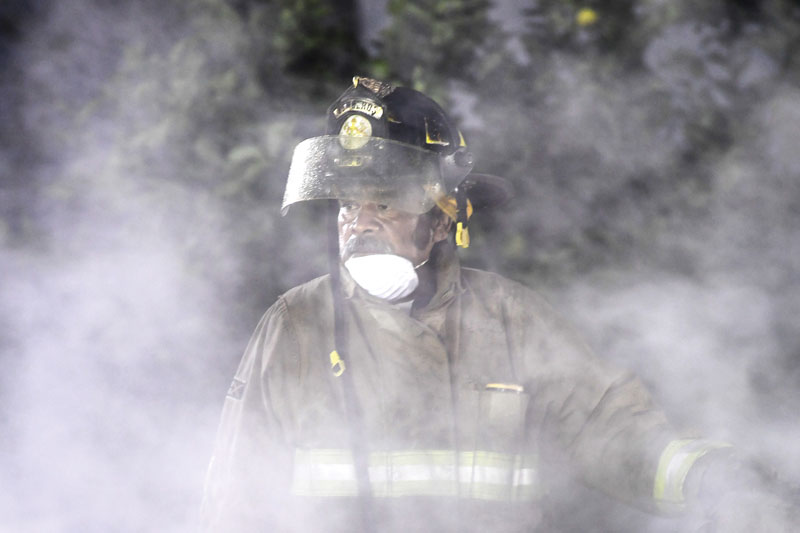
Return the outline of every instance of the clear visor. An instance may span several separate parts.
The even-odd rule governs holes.
[[[302,201],[326,199],[352,200],[361,203],[377,203],[414,214],[421,214],[430,210],[445,193],[437,154],[418,147],[378,137],[323,136],[308,139],[298,144],[294,151],[286,186],[281,212],[285,215],[290,205]]]

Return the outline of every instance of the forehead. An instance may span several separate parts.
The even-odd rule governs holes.
[[[400,222],[416,222],[420,215],[392,207],[388,205],[375,202],[360,202],[356,200],[340,200],[340,216],[346,219],[351,218],[366,211],[370,215],[385,221]]]

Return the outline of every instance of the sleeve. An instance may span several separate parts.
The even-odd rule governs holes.
[[[265,314],[251,338],[225,399],[213,455],[207,472],[201,515],[201,530],[208,532],[236,531],[240,532],[284,530],[276,517],[292,515],[286,511],[291,502],[288,494],[291,481],[292,454],[288,445],[288,407],[286,383],[296,368],[299,355],[299,346],[287,314],[285,302],[280,299]]]
[[[756,457],[747,455],[730,447],[707,453],[697,460],[688,473],[685,486],[690,507],[700,512],[716,527],[715,531],[735,532],[768,531],[777,533],[795,531],[800,520],[800,489],[782,478],[778,471],[763,463]]]
[[[535,323],[526,329],[523,351],[528,359],[521,362],[532,384],[533,399],[543,414],[543,428],[558,448],[567,454],[569,463],[583,483],[607,494],[613,498],[653,512],[663,513],[681,509],[684,502],[684,482],[695,461],[710,451],[726,445],[700,439],[680,438],[661,409],[655,404],[643,383],[633,374],[616,368],[596,356],[566,322],[543,302],[537,302],[535,312],[527,314],[528,319],[533,316]]]

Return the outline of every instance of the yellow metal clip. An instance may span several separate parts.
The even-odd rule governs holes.
[[[340,357],[337,351],[333,350],[330,354],[331,367],[335,376],[337,377],[341,376],[344,372],[346,367],[344,361]]]
[[[462,222],[458,222],[457,224],[455,237],[457,246],[464,248],[468,248],[470,243],[468,228],[464,227]]]

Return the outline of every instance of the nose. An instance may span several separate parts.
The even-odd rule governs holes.
[[[376,204],[364,204],[359,207],[352,222],[352,228],[353,232],[359,235],[378,231],[382,228],[382,224],[378,215],[378,210]]]

